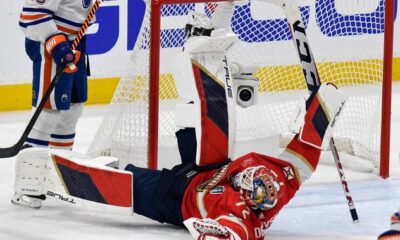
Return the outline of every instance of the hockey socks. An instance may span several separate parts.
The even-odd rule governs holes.
[[[74,143],[75,133],[71,134],[51,134],[51,139],[49,143],[49,147],[51,148],[58,149],[72,150],[73,145]]]

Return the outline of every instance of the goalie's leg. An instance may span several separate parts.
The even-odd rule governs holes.
[[[189,180],[185,173],[189,172],[190,168],[179,165],[171,170],[165,169],[161,170],[155,170],[140,168],[132,165],[128,165],[125,170],[132,172],[134,176],[134,212],[162,223],[167,223],[179,226],[183,226],[183,219],[181,209],[181,205],[185,188]]]

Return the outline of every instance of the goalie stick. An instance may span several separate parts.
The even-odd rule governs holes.
[[[65,64],[62,64],[57,68],[56,73],[51,82],[45,94],[41,100],[39,104],[20,138],[17,143],[10,147],[4,148],[0,148],[0,158],[7,158],[12,157],[18,154],[24,143],[29,134],[34,126],[52,92],[59,81],[61,77],[66,66]],[[82,25],[80,30],[72,44],[72,49],[75,50],[77,46],[82,39],[84,34],[89,26],[89,25],[101,3],[101,2],[105,0],[96,0],[89,13]],[[73,69],[75,67],[73,64],[69,67]]]
[[[311,93],[317,89],[321,84],[315,61],[309,45],[303,21],[296,0],[265,0],[267,1],[281,6],[283,9],[288,20],[292,34],[294,43],[297,50],[306,84],[309,91]],[[357,223],[359,220],[357,212],[353,201],[349,191],[348,185],[335,143],[333,138],[331,138],[329,143],[340,178],[341,182],[348,204],[353,223]]]

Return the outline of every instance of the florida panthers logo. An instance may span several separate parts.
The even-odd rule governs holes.
[[[82,0],[82,5],[84,8],[88,8],[91,4],[92,0]]]

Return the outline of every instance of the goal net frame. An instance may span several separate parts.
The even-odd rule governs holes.
[[[160,67],[161,33],[162,7],[167,5],[176,4],[203,3],[210,2],[203,0],[151,0],[150,31],[149,68],[149,86],[148,125],[147,164],[150,169],[158,169],[159,131],[159,101],[160,79]],[[384,178],[388,178],[389,174],[390,142],[390,122],[392,71],[393,41],[394,21],[394,0],[385,0],[385,14],[383,63],[381,111],[381,125],[379,175]],[[228,0],[215,0],[211,2],[223,2]]]

